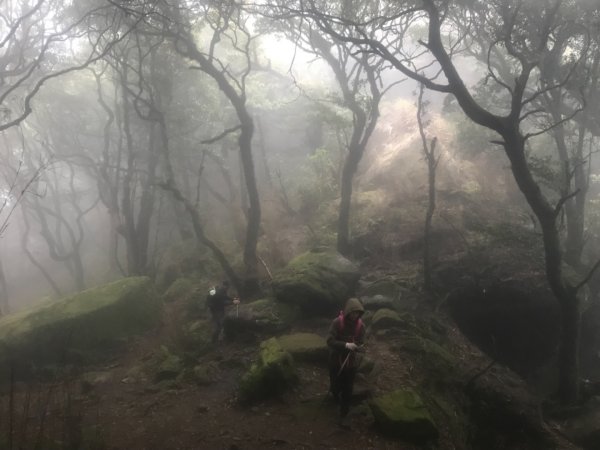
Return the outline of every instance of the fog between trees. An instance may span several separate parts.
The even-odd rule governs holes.
[[[2,2],[0,85],[3,184],[2,285],[3,311],[17,310],[44,297],[56,297],[119,277],[137,274],[160,275],[174,249],[196,245],[206,264],[207,278],[227,275],[241,292],[252,295],[266,277],[264,267],[277,268],[298,251],[314,245],[332,245],[348,255],[355,250],[353,242],[382,221],[390,229],[423,220],[427,201],[427,175],[416,119],[418,84],[426,85],[425,130],[427,139],[438,138],[438,220],[459,229],[469,203],[458,205],[447,200],[472,195],[488,214],[477,220],[505,220],[541,231],[549,283],[564,306],[565,328],[571,330],[568,354],[575,346],[579,300],[575,300],[598,258],[598,221],[597,100],[599,10],[593,1],[424,2],[260,2],[256,3],[172,1],[164,2],[71,2],[67,1]],[[576,281],[565,281],[561,268],[566,261],[582,273]]]

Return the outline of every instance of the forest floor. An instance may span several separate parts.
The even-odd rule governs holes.
[[[159,332],[134,340],[127,351],[106,366],[98,367],[94,376],[100,380],[82,403],[88,428],[94,424],[102,440],[112,449],[252,449],[275,448],[306,449],[417,449],[422,447],[383,437],[374,430],[365,405],[359,401],[367,392],[376,393],[415,383],[410,361],[390,349],[394,342],[369,339],[367,343],[369,357],[382,362],[380,372],[368,378],[359,376],[355,385],[356,403],[350,412],[350,428],[339,427],[337,406],[327,393],[329,385],[327,367],[306,363],[298,363],[299,385],[281,398],[247,407],[239,406],[236,397],[237,382],[243,371],[240,362],[249,362],[256,354],[258,346],[224,341],[198,361],[217,368],[216,382],[206,386],[182,383],[169,387],[157,385],[152,379],[131,376],[132,370],[142,361],[150,359],[160,345],[168,339],[177,323],[165,324]],[[292,331],[313,332],[325,336],[327,329],[316,329],[306,324]],[[455,448],[443,444],[436,448],[445,449]]]
[[[124,349],[107,361],[53,383],[17,384],[11,406],[9,395],[0,396],[0,406],[14,410],[13,440],[9,446],[0,444],[0,448],[83,449],[97,450],[172,449],[334,449],[399,449],[408,450],[428,448],[443,450],[477,448],[466,444],[471,438],[462,430],[451,429],[453,421],[442,415],[434,416],[440,436],[437,442],[424,446],[381,435],[374,427],[365,398],[405,387],[417,387],[430,376],[409,351],[403,351],[401,334],[382,337],[367,334],[366,351],[369,358],[377,362],[376,369],[367,376],[358,376],[355,386],[356,401],[351,410],[349,427],[339,426],[337,406],[328,394],[328,371],[325,365],[298,362],[299,385],[282,397],[250,406],[240,406],[236,398],[238,381],[258,353],[258,342],[222,342],[195,361],[196,365],[211,366],[213,382],[206,385],[184,380],[156,381],[147,369],[163,346],[173,343],[185,318],[185,306],[180,302],[166,303],[162,324],[154,330],[130,340]],[[434,317],[444,325],[448,340],[466,373],[481,374],[491,361],[466,340],[451,320],[442,313],[434,313],[429,306],[417,305],[410,310],[417,317]],[[500,386],[516,386],[509,401],[531,405],[531,397],[513,373],[501,367],[493,367],[486,372]],[[509,431],[493,449],[541,449],[545,447],[529,445],[523,436],[512,439]],[[298,322],[290,332],[311,332],[326,337],[328,321],[320,320]],[[464,384],[451,387],[457,391],[456,398],[463,398]]]

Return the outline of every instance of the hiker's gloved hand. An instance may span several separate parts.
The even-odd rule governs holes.
[[[353,343],[350,342],[345,344],[345,348],[351,351],[355,351],[359,348],[358,347],[355,343]]]
[[[235,305],[239,305],[240,303],[239,297],[238,299],[237,297],[233,299],[233,304]]]

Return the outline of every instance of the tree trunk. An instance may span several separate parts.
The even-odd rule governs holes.
[[[161,126],[157,128],[156,123],[151,122],[149,132],[147,173],[145,178],[142,183],[142,190],[134,237],[136,241],[137,254],[136,258],[139,274],[147,274],[149,267],[149,242],[151,227],[151,221],[154,212],[157,156],[156,142],[167,139]],[[158,137],[155,135],[159,133]]]
[[[564,404],[573,404],[578,398],[579,389],[578,382],[579,327],[580,321],[579,302],[575,289],[567,284],[562,275],[562,254],[557,223],[557,211],[546,200],[528,168],[525,156],[524,139],[518,130],[518,123],[512,125],[512,132],[504,134],[504,145],[506,153],[511,163],[511,167],[515,180],[541,225],[545,255],[545,265],[546,277],[552,291],[560,305],[562,313],[561,318],[562,322],[559,355],[559,393],[561,400]]]
[[[3,266],[1,258],[0,260],[0,317],[10,313],[9,297],[8,292],[8,287]]]
[[[581,258],[585,242],[584,229],[585,207],[589,184],[586,172],[586,159],[583,154],[583,149],[585,141],[585,127],[579,126],[579,132],[578,141],[575,154],[573,172],[574,187],[577,191],[574,197],[568,200],[566,204],[570,207],[571,217],[567,224],[567,236],[565,244],[565,261],[576,268],[581,266]]]
[[[57,284],[45,268],[38,262],[34,256],[30,251],[27,245],[30,231],[30,223],[27,214],[22,207],[22,214],[25,227],[22,233],[21,240],[21,247],[23,251],[26,255],[30,261],[40,272],[44,278],[48,282],[57,298],[62,297],[62,293],[60,289]]]
[[[429,149],[424,148],[428,170],[428,205],[426,213],[424,231],[423,263],[424,277],[424,288],[428,291],[432,291],[431,262],[431,238],[432,222],[436,204],[436,177],[437,161],[435,153],[436,139],[434,138],[431,143]],[[426,147],[426,140],[424,144]]]
[[[127,164],[123,178],[123,188],[121,196],[121,210],[123,217],[123,224],[121,228],[121,233],[125,239],[127,259],[127,275],[141,275],[142,271],[138,259],[139,252],[138,251],[134,216],[133,195],[132,193],[134,180],[133,180],[135,165],[134,145],[130,125],[130,105],[127,96],[127,69],[124,63],[121,75],[121,80],[122,120],[122,128],[125,138],[125,147],[127,158]]]
[[[350,234],[349,227],[354,175],[355,175],[358,168],[358,165],[362,155],[362,149],[356,147],[350,148],[344,164],[341,180],[340,201],[337,228],[337,251],[343,255],[349,256],[351,252]]]
[[[573,289],[569,289],[564,293],[565,298],[560,299],[562,334],[560,342],[559,355],[559,398],[563,404],[571,404],[579,398],[579,356],[581,320],[580,301],[576,293]]]
[[[260,229],[261,211],[252,152],[252,138],[254,130],[253,121],[246,104],[246,95],[242,87],[242,93],[238,92],[230,82],[221,68],[216,66],[214,61],[198,50],[191,38],[180,36],[176,37],[186,47],[176,46],[176,50],[199,64],[201,70],[212,78],[216,82],[235,110],[240,123],[240,133],[238,141],[241,161],[247,191],[249,206],[247,213],[247,219],[246,238],[243,253],[245,267],[244,293],[251,296],[259,290],[258,275],[258,259],[256,250]]]
[[[249,205],[247,213],[247,219],[246,240],[243,253],[246,272],[244,283],[244,292],[248,295],[252,295],[259,291],[258,276],[258,259],[256,250],[258,241],[261,217],[261,212],[252,153],[251,142],[254,128],[252,120],[244,106],[243,111],[238,111],[238,116],[242,124],[241,132],[239,138],[240,153],[248,197]]]
[[[581,263],[581,256],[584,244],[584,224],[585,202],[587,191],[587,179],[584,174],[583,146],[586,130],[582,125],[578,129],[578,143],[573,155],[569,154],[564,124],[560,122],[563,118],[561,111],[562,97],[559,92],[552,92],[546,102],[547,108],[551,114],[554,121],[557,125],[553,128],[552,132],[563,171],[563,180],[560,192],[562,197],[566,197],[577,191],[574,197],[567,200],[564,205],[566,221],[566,232],[564,260],[573,267],[579,267]]]

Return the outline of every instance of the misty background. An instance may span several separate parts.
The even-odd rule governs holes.
[[[1,291],[4,312],[19,310],[42,299],[58,297],[123,276],[141,274],[155,276],[169,264],[169,253],[195,244],[193,225],[183,203],[173,198],[170,181],[197,211],[205,233],[237,267],[241,267],[249,200],[240,159],[238,116],[216,81],[173,38],[172,24],[182,25],[197,46],[230,81],[254,122],[250,149],[262,211],[257,252],[265,267],[279,267],[302,248],[335,243],[334,231],[344,159],[352,132],[353,117],[336,74],[323,56],[325,50],[342,59],[359,100],[368,110],[371,100],[365,72],[352,66],[357,50],[348,42],[346,55],[338,49],[338,44],[313,27],[309,33],[294,19],[284,20],[265,5],[251,5],[230,15],[234,28],[209,15],[209,5],[191,4],[173,15],[170,25],[160,24],[150,7],[133,4],[41,2],[3,2],[2,45],[2,186]],[[386,61],[371,60],[381,92],[380,113],[353,182],[351,235],[355,240],[379,223],[383,241],[397,233],[418,233],[409,223],[421,221],[426,207],[427,173],[417,121],[418,83],[403,76]],[[515,226],[536,228],[536,222],[513,181],[509,162],[493,134],[467,120],[451,95],[424,91],[426,138],[437,138],[439,157],[438,179],[440,228],[461,228],[464,220],[509,221]],[[540,184],[549,197],[558,200],[562,194],[560,158],[550,130],[528,140],[528,157]],[[490,86],[490,72],[472,40],[458,58],[458,69],[479,101],[500,112],[507,112],[502,93]],[[595,127],[584,134],[588,186],[584,258],[590,261],[597,256],[599,201]],[[418,42],[424,37],[424,22],[417,18],[402,34],[405,54],[414,53],[414,65],[440,80],[439,66],[431,63]],[[198,245],[198,259],[206,258],[206,273],[217,279],[223,276],[206,246]],[[542,129],[546,120],[533,114],[522,126],[526,129]],[[469,217],[468,211],[476,203],[487,216]],[[573,116],[567,126],[575,128],[581,125]]]

